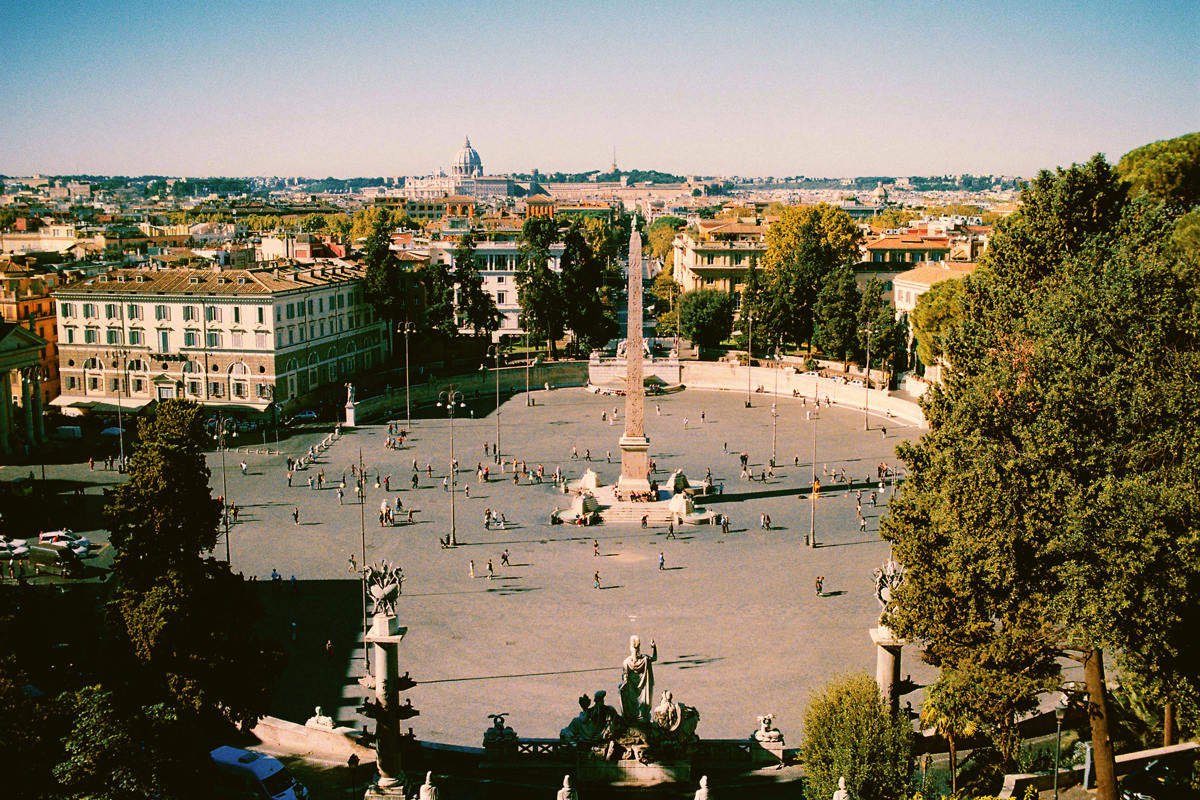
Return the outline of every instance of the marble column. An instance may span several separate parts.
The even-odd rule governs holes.
[[[398,674],[398,648],[406,632],[398,627],[396,619],[381,613],[374,615],[371,630],[365,639],[372,649],[375,698],[371,711],[376,723],[376,744],[378,777],[366,794],[366,798],[395,798],[399,800],[406,797],[403,771],[399,722],[403,712],[399,704],[399,690],[403,680]]]
[[[31,394],[30,369],[26,368],[19,371],[21,381],[22,403],[26,440],[29,445],[34,445],[36,442],[34,430]]]
[[[899,709],[899,686],[902,648],[906,641],[895,636],[890,629],[881,625],[869,631],[872,641],[877,645],[877,664],[876,679],[884,703],[893,714]]]
[[[32,387],[33,403],[34,427],[36,436],[39,443],[45,443],[46,439],[42,389],[40,383],[40,369],[33,370],[33,383]]]
[[[9,371],[0,372],[0,394],[4,395],[0,399],[0,452],[6,454],[11,451],[9,433],[10,433],[11,417],[8,400],[10,392]]]
[[[625,352],[626,368],[625,425],[624,434],[618,442],[622,453],[622,469],[618,484],[622,491],[648,492],[650,487],[648,478],[649,460],[648,452],[649,444],[644,428],[643,340],[642,336],[643,320],[642,286],[643,276],[642,247],[641,235],[637,232],[637,216],[635,212],[631,232],[628,269],[628,299],[627,332]]]

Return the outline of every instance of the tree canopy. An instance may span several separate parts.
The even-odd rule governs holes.
[[[535,338],[549,341],[549,355],[554,358],[556,351],[556,341],[563,336],[565,324],[565,307],[560,276],[549,267],[550,249],[558,235],[558,228],[551,217],[531,217],[524,222],[517,273],[518,301],[522,309],[521,324]]]
[[[699,347],[716,347],[731,334],[735,301],[729,293],[711,289],[696,289],[683,294],[680,299],[678,313],[681,333]]]
[[[948,279],[934,284],[919,297],[912,315],[912,326],[917,345],[917,356],[926,367],[935,366],[943,353],[943,339],[949,332],[953,324],[960,319],[962,313],[959,304],[962,294],[962,282],[956,279]]]
[[[853,271],[849,266],[842,265],[834,268],[823,277],[814,307],[814,328],[813,343],[828,356],[844,362],[854,357],[858,346],[857,328],[859,311],[862,301]]]
[[[1009,760],[1015,755],[1015,715],[1059,683],[1062,656],[1083,662],[1101,799],[1115,800],[1115,779],[1108,725],[1103,650],[1112,649],[1125,670],[1155,673],[1161,702],[1196,697],[1200,646],[1193,634],[1200,622],[1200,497],[1195,483],[1200,472],[1200,394],[1200,267],[1195,253],[1177,255],[1168,247],[1175,219],[1169,203],[1131,194],[1110,165],[1098,155],[1086,164],[1039,174],[1023,193],[1023,207],[1000,226],[980,268],[961,283],[960,315],[940,337],[949,367],[924,404],[931,431],[898,451],[912,472],[881,526],[908,572],[887,621],[899,635],[923,641],[927,659],[944,671],[965,673],[989,690],[973,708]]]
[[[473,232],[467,232],[460,237],[452,253],[454,265],[452,279],[457,288],[457,301],[456,308],[459,326],[470,326],[475,336],[487,336],[500,328],[501,315],[491,294],[484,290],[483,281],[475,262],[476,240]]]
[[[1200,131],[1168,140],[1151,143],[1131,151],[1123,156],[1117,166],[1117,170],[1123,179],[1129,182],[1135,194],[1144,193],[1178,211],[1186,211],[1200,205]]]
[[[845,211],[825,203],[817,205],[785,208],[779,221],[769,227],[766,233],[767,248],[762,261],[764,292],[756,322],[761,322],[768,341],[782,340],[798,345],[812,338],[814,308],[823,277],[837,266],[853,264],[857,259],[861,232]]]

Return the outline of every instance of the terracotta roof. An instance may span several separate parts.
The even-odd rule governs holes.
[[[894,277],[893,281],[921,285],[928,287],[945,280],[962,278],[972,273],[976,265],[972,262],[955,262],[953,266],[949,266],[950,262],[938,262],[948,266],[921,266],[898,274]]]
[[[338,259],[331,259],[302,264],[281,264],[276,277],[275,268],[247,270],[231,269],[148,269],[142,268],[118,269],[59,290],[59,294],[83,293],[139,295],[178,294],[239,295],[257,295],[287,292],[324,285],[333,285],[360,279],[364,270],[359,265]]]
[[[543,194],[531,195],[526,200],[527,203],[553,203],[554,199],[547,195]]]
[[[452,196],[447,196],[442,198],[442,202],[449,203],[464,203],[475,204],[476,200],[473,197],[461,195],[456,195]]]
[[[921,249],[949,249],[949,239],[945,237],[927,237],[907,235],[899,236],[886,236],[864,245],[867,250],[883,249],[892,250]]]

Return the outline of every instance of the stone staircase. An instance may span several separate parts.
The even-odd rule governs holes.
[[[666,502],[656,503],[620,503],[603,508],[600,512],[601,518],[606,525],[639,525],[643,516],[648,516],[648,524],[666,526],[673,518]]]

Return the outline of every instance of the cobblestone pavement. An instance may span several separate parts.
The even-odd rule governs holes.
[[[367,560],[401,563],[407,576],[398,612],[408,632],[401,649],[402,665],[420,685],[407,694],[423,713],[409,722],[421,739],[478,746],[490,712],[510,712],[509,723],[523,738],[554,738],[578,710],[575,697],[604,688],[616,704],[619,669],[632,633],[657,642],[656,694],[665,689],[701,712],[700,734],[707,738],[743,738],[755,728],[755,715],[774,712],[790,743],[798,742],[806,699],[829,678],[855,669],[874,673],[875,653],[867,632],[879,615],[870,572],[889,558],[877,532],[888,494],[873,508],[864,492],[865,533],[858,527],[853,494],[821,476],[825,469],[844,470],[857,484],[874,477],[879,462],[896,465],[895,445],[919,436],[920,430],[874,416],[865,432],[863,411],[823,406],[818,422],[805,419],[812,406],[790,397],[778,400],[776,475],[763,483],[741,481],[738,454],[745,451],[757,475],[771,456],[772,424],[770,396],[756,395],[749,410],[739,394],[691,390],[646,401],[646,430],[662,478],[678,467],[697,483],[709,468],[725,491],[708,506],[731,517],[731,532],[724,536],[716,526],[683,527],[671,541],[663,528],[549,526],[548,515],[568,500],[549,485],[512,485],[510,473],[478,484],[474,466],[489,463],[482,446],[495,437],[494,408],[487,395],[469,402],[454,422],[454,449],[462,468],[455,504],[459,548],[442,549],[437,540],[449,531],[451,493],[441,489],[450,462],[450,421],[424,408],[403,450],[385,450],[386,426],[372,425],[350,430],[308,470],[297,472],[289,488],[284,457],[301,453],[328,434],[329,426],[314,426],[284,442],[283,456],[225,454],[229,498],[243,510],[229,537],[233,568],[266,582],[276,569],[286,585],[262,588],[271,631],[285,641],[292,657],[272,712],[300,722],[318,705],[341,722],[359,724],[362,607],[359,585],[348,570],[348,557],[360,559],[364,527]],[[535,393],[536,405],[528,408],[520,395],[501,406],[502,454],[577,477],[590,466],[608,483],[619,474],[620,399],[569,389]],[[817,438],[816,472],[824,484],[816,512],[817,549],[805,547],[811,506],[797,494],[811,482],[814,427]],[[90,483],[91,496],[118,475],[69,464],[52,467],[53,476]],[[396,498],[414,511],[414,523],[380,528],[379,502]],[[369,477],[365,505],[355,504],[349,470],[361,453]],[[921,684],[933,674],[907,649],[902,670]],[[484,530],[486,508],[506,515],[506,529]],[[211,454],[214,494],[222,492],[221,455]],[[325,490],[309,490],[306,479],[324,469]],[[75,528],[81,532],[98,525],[92,508]],[[391,476],[391,492],[374,488],[375,476]],[[336,489],[345,473],[348,494],[339,506]],[[420,468],[418,489],[410,488],[414,457]],[[815,577],[824,576],[824,597],[814,596]],[[762,513],[770,514],[773,530],[759,530]],[[324,652],[327,639],[335,644],[333,659]],[[597,569],[603,589],[592,588]],[[496,578],[486,577],[489,558]]]

